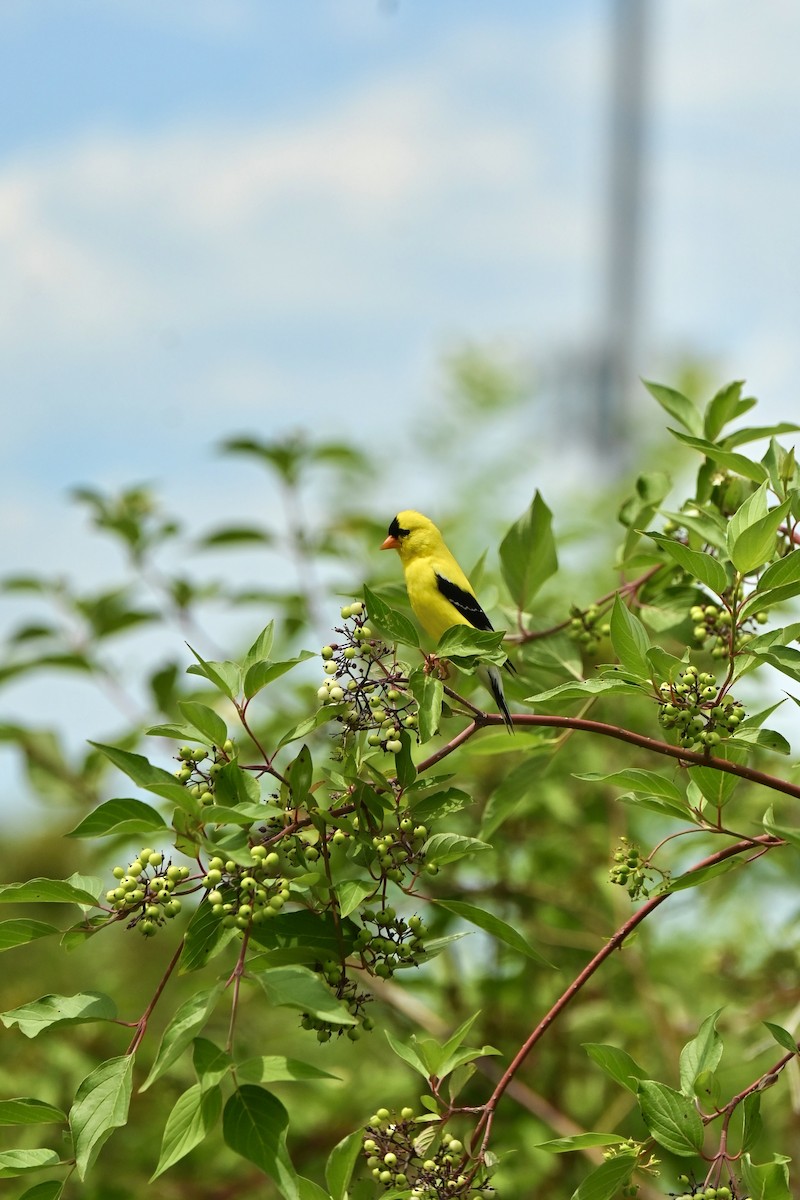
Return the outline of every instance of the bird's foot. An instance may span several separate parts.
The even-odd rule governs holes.
[[[449,663],[445,660],[439,658],[435,655],[426,655],[423,669],[426,674],[435,674],[442,680],[448,679],[450,673]]]

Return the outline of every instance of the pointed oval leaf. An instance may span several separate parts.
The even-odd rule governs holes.
[[[191,725],[208,740],[211,745],[222,746],[227,738],[227,728],[223,719],[210,706],[194,701],[178,701],[178,706],[182,714]]]
[[[543,965],[554,967],[542,955],[531,946],[516,929],[495,915],[467,902],[435,899],[435,903],[440,907],[467,921],[498,939],[517,952]]]
[[[65,836],[76,838],[92,838],[126,834],[143,834],[167,829],[166,822],[156,810],[144,802],[134,798],[119,798],[104,802],[91,812]]]
[[[285,1108],[275,1096],[257,1085],[244,1084],[227,1101],[223,1114],[223,1135],[226,1143],[233,1151],[254,1164],[275,1181],[285,1200],[299,1200],[297,1176],[286,1149],[286,1132],[289,1118]]]
[[[150,1179],[151,1183],[170,1167],[180,1160],[205,1139],[218,1120],[222,1106],[221,1090],[217,1085],[204,1091],[200,1084],[195,1084],[180,1096],[168,1117],[165,1125],[157,1167]]]
[[[665,1085],[653,1080],[644,1080],[639,1083],[638,1096],[643,1118],[651,1134],[660,1145],[678,1156],[693,1157],[700,1153],[703,1145],[704,1127],[692,1100]]]
[[[520,611],[526,611],[530,601],[543,584],[557,571],[558,565],[555,542],[552,531],[552,514],[537,490],[528,510],[506,533],[499,550],[502,573],[512,599]]]
[[[79,1177],[83,1180],[105,1142],[115,1129],[126,1124],[132,1088],[134,1055],[125,1055],[105,1061],[81,1082],[69,1118],[74,1140],[76,1167]]]

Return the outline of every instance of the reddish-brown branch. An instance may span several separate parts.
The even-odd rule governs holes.
[[[483,1134],[480,1148],[481,1154],[488,1143],[495,1111],[502,1096],[535,1045],[603,963],[655,909],[668,899],[672,893],[666,892],[649,900],[623,924],[572,982],[534,1029],[504,1072],[485,1106],[472,1136],[473,1152],[477,1147],[478,1138]],[[784,844],[781,839],[764,834],[727,847],[695,864],[686,874],[691,874],[753,849],[757,844],[763,851]]]
[[[700,752],[684,749],[626,729],[586,718],[539,714],[520,714],[511,716],[514,726],[522,728],[539,727],[578,730],[612,738],[676,760],[681,763],[708,767],[769,788],[800,799],[800,786],[748,766]],[[483,713],[478,716],[458,735],[428,759],[418,765],[416,770],[420,773],[441,761],[471,737],[479,728],[504,725],[503,717],[498,714]]]
[[[135,1052],[144,1036],[149,1019],[166,985],[178,962],[184,946],[185,937],[182,937],[164,974],[150,1002],[136,1025],[136,1031],[132,1040],[126,1051],[126,1055],[131,1055]]]

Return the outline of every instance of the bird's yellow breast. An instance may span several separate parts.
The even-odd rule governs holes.
[[[454,625],[471,623],[439,592],[434,565],[429,558],[417,558],[404,563],[405,582],[410,603],[417,619],[425,631],[434,641],[438,641],[446,630]],[[462,572],[458,570],[460,586],[467,585],[467,590],[472,591]]]

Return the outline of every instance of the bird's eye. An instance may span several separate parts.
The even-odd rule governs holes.
[[[398,517],[395,517],[389,526],[388,533],[390,537],[398,538],[407,537],[410,531],[407,529],[400,528]]]

